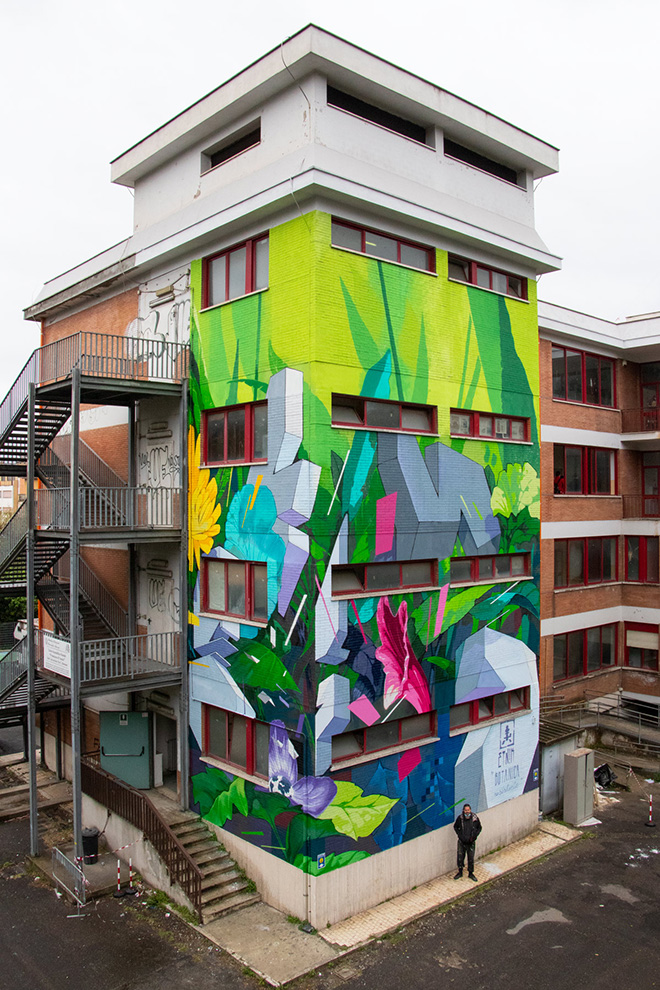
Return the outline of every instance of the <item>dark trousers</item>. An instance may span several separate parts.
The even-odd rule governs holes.
[[[458,838],[457,849],[457,863],[458,869],[462,871],[464,866],[466,852],[467,852],[468,864],[468,872],[473,874],[474,868],[474,861],[475,843],[464,843]]]

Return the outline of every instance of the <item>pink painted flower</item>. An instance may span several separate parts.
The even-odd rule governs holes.
[[[414,654],[407,633],[407,602],[402,602],[396,615],[391,612],[388,596],[380,599],[377,611],[377,623],[382,645],[374,651],[376,658],[383,664],[385,679],[384,706],[388,708],[401,699],[407,700],[420,714],[431,710],[431,700],[427,682],[421,666]]]

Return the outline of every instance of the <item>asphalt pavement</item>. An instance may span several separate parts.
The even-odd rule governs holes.
[[[645,828],[648,804],[640,790],[619,793],[620,801],[597,813],[603,824],[590,827],[583,838],[560,848],[547,857],[469,891],[460,899],[290,984],[296,990],[401,990],[423,990],[437,983],[460,990],[532,987],[536,990],[622,990],[660,987],[660,909],[657,898],[660,875],[660,828]],[[73,909],[55,896],[51,883],[35,879],[22,864],[27,851],[28,824],[23,820],[0,824],[0,990],[157,990],[212,990],[256,990],[257,980],[238,963],[172,914],[110,897],[85,909],[86,918],[68,918]]]

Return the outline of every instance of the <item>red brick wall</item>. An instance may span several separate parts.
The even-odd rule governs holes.
[[[84,331],[124,336],[126,328],[131,321],[138,317],[138,289],[131,289],[98,303],[92,305],[80,312],[65,317],[52,323],[42,322],[42,346],[46,344],[72,334]]]
[[[118,602],[126,609],[128,608],[129,554],[127,550],[90,547],[81,547],[81,555]]]

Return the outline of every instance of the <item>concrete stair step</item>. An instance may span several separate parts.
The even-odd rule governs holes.
[[[203,871],[205,867],[211,866],[227,856],[227,854],[221,850],[217,846],[204,851],[201,851],[191,856],[198,867]]]
[[[184,847],[188,847],[203,840],[210,841],[216,841],[206,829],[195,828],[183,833],[175,832],[175,834],[180,842]]]
[[[215,852],[218,844],[209,838],[210,839],[201,839],[188,846],[184,847],[189,856],[197,863],[198,861],[198,856],[211,852]]]
[[[233,875],[222,883],[217,883],[212,887],[203,889],[202,898],[202,905],[208,905],[232,895],[248,888],[248,883],[242,875],[236,871],[232,871]]]
[[[220,853],[215,858],[205,860],[203,863],[196,862],[205,880],[210,878],[215,874],[219,874],[234,867],[234,861],[225,853]]]
[[[259,902],[261,898],[258,893],[241,893],[232,896],[221,902],[216,906],[204,909],[202,913],[203,924],[207,924],[212,921],[230,912]]]
[[[171,829],[177,836],[180,840],[184,837],[197,832],[208,833],[208,830],[202,821],[198,819],[192,821],[188,821],[174,825],[170,824]]]
[[[208,874],[204,874],[201,884],[202,890],[208,889],[223,882],[223,878],[227,875],[235,871],[235,864],[229,859],[227,863],[222,865]]]

